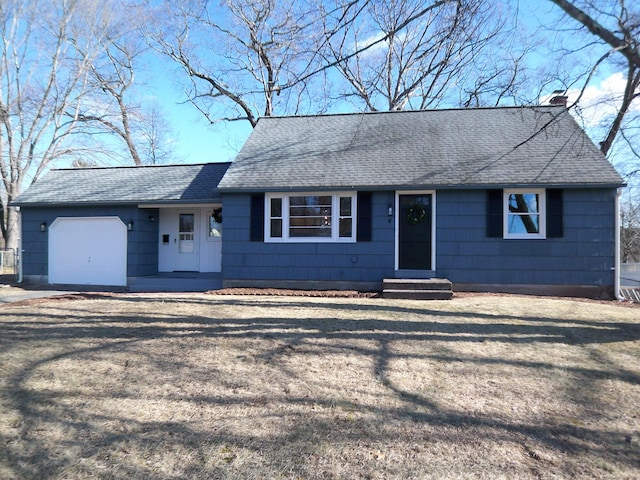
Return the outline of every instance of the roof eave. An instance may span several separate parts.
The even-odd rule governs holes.
[[[118,201],[79,201],[61,202],[57,201],[45,202],[32,202],[26,201],[22,202],[18,201],[11,202],[8,206],[27,207],[85,207],[108,206],[137,206],[143,204],[172,205],[203,204],[207,204],[220,203],[223,199],[219,196],[202,199],[159,200],[145,199]]]
[[[615,183],[611,182],[599,183],[536,183],[519,182],[514,183],[470,184],[424,184],[402,185],[356,185],[348,186],[344,185],[322,186],[278,186],[266,187],[262,186],[246,187],[230,187],[218,188],[222,194],[229,193],[289,192],[332,191],[378,191],[427,190],[467,190],[490,189],[519,188],[547,188],[570,189],[601,188],[621,188],[627,185],[623,182]]]

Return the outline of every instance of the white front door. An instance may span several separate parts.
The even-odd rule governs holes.
[[[176,220],[178,232],[175,244],[177,248],[175,270],[178,271],[199,271],[199,257],[198,216],[194,210],[182,210],[177,212]]]

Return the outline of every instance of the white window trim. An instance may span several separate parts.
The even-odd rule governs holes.
[[[503,192],[503,239],[546,239],[546,189],[534,189],[520,188],[518,189],[505,189]],[[538,194],[539,202],[539,233],[508,233],[509,219],[509,215],[513,215],[509,211],[509,196],[512,194],[524,194],[522,193],[534,194]]]
[[[346,192],[332,192],[303,192],[269,193],[265,194],[264,236],[265,242],[284,243],[356,243],[357,219],[357,193],[352,191]],[[289,237],[289,198],[298,196],[332,196],[332,233],[331,237]],[[341,197],[347,197],[351,198],[352,211],[351,210],[352,226],[351,237],[339,237],[340,201]],[[282,199],[282,237],[271,237],[271,199],[278,198]]]

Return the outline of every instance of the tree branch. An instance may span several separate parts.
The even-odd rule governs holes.
[[[620,39],[612,32],[582,10],[575,6],[573,3],[566,0],[548,0],[558,6],[570,16],[586,27],[590,32],[600,38],[615,49],[619,50],[636,68],[640,68],[640,53],[637,48],[625,39]]]

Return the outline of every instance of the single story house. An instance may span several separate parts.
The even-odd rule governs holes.
[[[51,283],[85,283],[131,285],[144,276],[215,272],[221,286],[381,289],[383,278],[448,278],[456,290],[512,291],[593,296],[613,295],[617,284],[617,208],[622,179],[563,106],[525,107],[460,109],[261,118],[232,164],[185,165],[50,171],[15,201],[23,215],[24,276]],[[224,208],[224,230],[215,222],[220,208]],[[106,277],[117,257],[120,267],[113,277]]]

